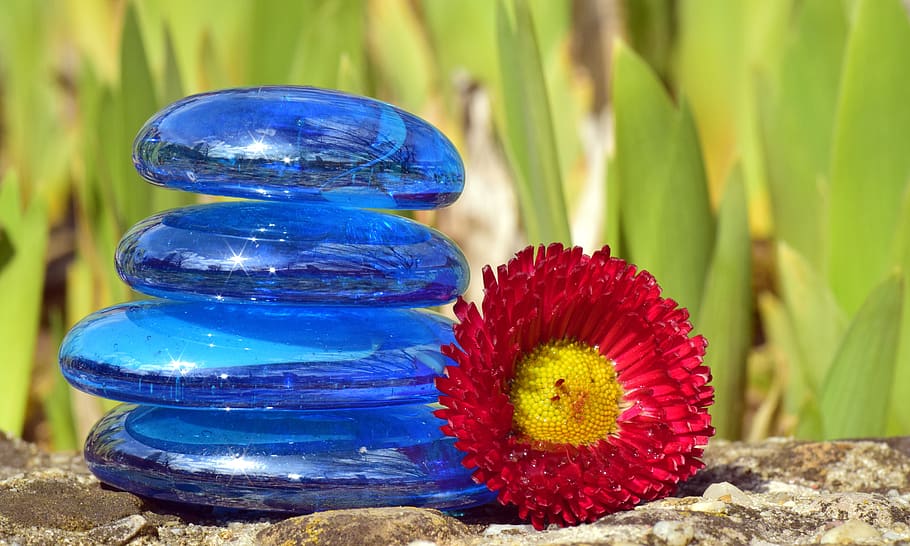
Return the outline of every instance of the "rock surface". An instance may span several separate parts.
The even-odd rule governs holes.
[[[682,546],[686,545],[895,544],[910,543],[910,438],[812,443],[773,438],[756,444],[713,441],[705,455],[707,467],[679,489],[678,496],[646,504],[631,511],[610,515],[590,525],[537,532],[517,519],[513,510],[492,504],[454,517],[432,510],[409,508],[366,509],[324,512],[290,519],[204,510],[189,512],[184,508],[150,502],[100,485],[76,454],[47,454],[24,442],[0,436],[0,544],[42,545],[46,544],[213,545],[371,545],[450,546],[569,544]]]

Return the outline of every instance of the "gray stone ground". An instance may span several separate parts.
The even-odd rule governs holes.
[[[517,520],[512,510],[494,505],[476,509],[454,518],[432,510],[409,508],[368,509],[326,512],[286,519],[231,520],[208,512],[188,513],[99,486],[77,454],[44,454],[31,445],[0,436],[0,544],[42,545],[46,544],[215,545],[400,545],[423,546],[526,545],[564,544],[681,546],[685,545],[910,544],[910,438],[814,443],[775,439],[753,444],[713,441],[706,454],[707,468],[681,487],[679,496],[643,505],[632,511],[610,515],[590,525],[537,532]]]

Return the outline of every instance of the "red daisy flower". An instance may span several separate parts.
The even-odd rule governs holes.
[[[704,465],[699,459],[713,430],[707,409],[713,401],[710,370],[702,364],[707,341],[701,336],[691,337],[687,311],[672,300],[660,297],[660,288],[652,275],[610,255],[608,246],[588,257],[579,247],[568,249],[555,245],[526,248],[498,270],[498,281],[489,266],[484,269],[483,314],[459,297],[454,309],[459,322],[454,327],[456,343],[442,348],[442,352],[456,361],[437,381],[442,407],[435,415],[447,421],[442,432],[457,438],[456,446],[466,453],[462,464],[474,470],[473,478],[498,493],[499,502],[517,504],[520,516],[541,530],[548,522],[566,525],[592,521],[603,515],[671,494],[679,482],[688,478]]]

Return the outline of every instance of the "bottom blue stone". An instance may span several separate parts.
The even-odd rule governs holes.
[[[407,505],[443,509],[462,509],[487,503],[496,496],[483,485],[476,485],[460,462],[464,454],[454,447],[454,439],[443,436],[438,428],[441,421],[432,415],[433,407],[425,404],[392,406],[384,408],[298,411],[192,410],[122,404],[97,422],[86,443],[85,456],[90,469],[100,480],[112,486],[158,500],[231,508],[302,513],[332,509]]]

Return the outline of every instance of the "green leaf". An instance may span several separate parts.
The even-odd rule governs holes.
[[[777,268],[781,291],[785,305],[786,325],[770,325],[776,332],[768,334],[774,339],[781,340],[786,336],[793,338],[779,344],[786,351],[789,366],[788,375],[791,380],[785,397],[789,409],[799,416],[797,433],[801,438],[819,439],[824,437],[818,405],[822,386],[847,326],[847,317],[840,308],[821,274],[816,271],[806,259],[785,243],[779,243],[777,251]]]
[[[0,430],[16,435],[21,434],[24,423],[39,324],[45,266],[44,262],[48,236],[48,223],[45,203],[36,197],[26,209],[21,206],[20,183],[14,174],[7,172],[0,184],[0,229],[8,234],[11,247],[28,251],[14,253],[8,263],[0,271],[0,292],[3,296],[3,312],[0,316],[0,360],[3,364],[3,380],[0,384]]]
[[[627,47],[619,44],[616,49],[613,86],[616,146],[614,171],[622,184],[620,198],[622,233],[627,244],[626,254],[638,265],[649,270],[661,283],[666,293],[690,309],[696,309],[702,300],[705,277],[714,242],[714,222],[708,198],[705,174],[693,119],[686,105],[676,110],[654,73]]]
[[[787,49],[779,69],[779,88],[765,89],[758,93],[766,158],[766,171],[777,237],[805,257],[814,269],[822,272],[824,245],[827,219],[828,179],[831,157],[830,153],[847,26],[841,4],[827,0],[808,0],[802,4],[794,34],[794,40]]]
[[[613,154],[607,158],[607,164],[605,172],[606,195],[606,203],[603,209],[606,215],[604,223],[604,232],[603,239],[610,247],[613,255],[622,256],[625,250],[622,244],[621,229],[621,182],[616,165],[616,158]]]
[[[711,409],[712,420],[719,436],[734,439],[742,436],[746,373],[746,358],[751,345],[752,317],[751,268],[751,256],[746,197],[741,171],[736,168],[727,184],[719,211],[717,241],[705,283],[705,291],[695,328],[710,341],[705,363],[711,367],[715,392],[715,403]]]
[[[53,387],[50,393],[43,401],[44,409],[51,435],[51,441],[54,451],[74,451],[80,449],[83,444],[83,439],[77,437],[71,404],[71,392],[72,388],[61,374],[55,374]]]
[[[316,3],[311,0],[304,1],[296,0],[269,0],[251,2],[252,11],[249,30],[249,56],[247,60],[247,85],[279,85],[287,82],[297,53],[300,40],[300,28],[304,21],[309,21]],[[332,26],[332,21],[321,21],[322,24]]]
[[[15,249],[8,235],[6,230],[0,227],[0,272],[11,261],[15,253]]]
[[[184,89],[171,31],[170,26],[165,25],[164,30],[165,64],[162,94],[162,103],[168,104],[177,100],[184,96]]]
[[[488,87],[494,89],[498,86],[499,76],[496,56],[489,53],[496,49],[495,20],[496,4],[487,0],[461,0],[457,2],[440,2],[436,0],[422,0],[421,7],[443,83],[452,82],[459,72],[466,71],[471,77],[484,83]],[[444,89],[452,86],[444,85]]]
[[[61,373],[55,373],[52,390],[43,401],[43,406],[50,430],[52,447],[56,450],[75,450],[81,448],[82,439],[76,437],[75,424],[70,403],[70,392],[71,388]],[[62,310],[58,309],[50,313],[49,317],[51,337],[54,347],[59,347],[65,333],[64,323]],[[56,369],[56,359],[52,365]]]
[[[833,291],[848,315],[855,313],[867,293],[892,267],[891,251],[903,195],[910,176],[910,156],[907,152],[906,139],[910,121],[910,109],[907,104],[907,91],[910,87],[910,71],[906,68],[910,55],[910,18],[899,0],[860,0],[856,8],[855,22],[848,41],[837,113],[832,160],[827,272]]]
[[[4,1],[0,25],[0,80],[2,84],[0,144],[0,154],[4,167],[16,170],[23,183],[21,189],[25,201],[40,193],[55,218],[62,216],[65,210],[68,191],[66,173],[70,159],[68,135],[66,124],[67,109],[58,80],[60,76],[60,59],[54,31],[58,10],[49,2]]]
[[[187,94],[242,84],[247,76],[247,68],[254,59],[253,57],[251,1],[225,2],[215,0],[155,0],[155,2],[137,2],[146,33],[145,38],[156,38],[160,35],[166,39],[170,39],[173,45],[175,66],[179,67],[183,92]],[[146,46],[154,72],[167,75],[169,61],[165,43],[149,39]],[[216,59],[230,59],[230,65],[213,61]],[[162,103],[168,102],[169,96],[167,92],[161,95]],[[162,26],[170,33],[169,37],[159,33]]]
[[[711,195],[715,203],[722,193],[723,184],[736,163],[740,164],[744,175],[750,207],[750,220],[757,233],[764,234],[769,230],[767,192],[754,98],[753,75],[764,67],[773,65],[780,52],[792,0],[771,0],[747,2],[720,0],[688,0],[678,3],[679,30],[676,73],[678,77],[678,93],[691,102],[701,139]]]
[[[83,190],[78,193],[83,207],[84,219],[91,233],[80,233],[79,248],[80,254],[90,260],[100,285],[92,291],[98,293],[99,302],[110,304],[123,300],[116,295],[124,295],[128,293],[111,265],[118,240],[132,224],[152,212],[152,198],[150,194],[154,189],[136,174],[129,159],[129,147],[123,129],[120,98],[107,90],[100,96],[94,128],[97,132],[93,139],[87,136],[87,143],[94,139],[97,143],[96,154],[90,175],[84,182]],[[105,135],[117,135],[111,139]]]
[[[896,274],[891,276],[871,292],[855,316],[838,350],[824,384],[820,401],[824,438],[851,438],[883,435],[886,428],[886,421],[893,381],[902,311],[903,293],[902,277]]]
[[[565,43],[567,36],[567,31],[571,25],[572,7],[570,3],[564,2],[554,2],[550,0],[521,0],[528,5],[532,18],[536,39],[541,56],[546,64],[548,56],[560,54],[559,50]]]
[[[656,71],[662,81],[669,81],[671,72],[672,43],[674,28],[675,7],[671,0],[622,0],[621,7],[625,22],[625,29],[630,46]]]
[[[365,69],[366,61],[365,52],[366,4],[360,0],[328,0],[311,5],[309,13],[296,32],[300,35],[297,53],[290,71],[289,82],[324,87],[338,88],[355,93],[366,93]]]
[[[888,431],[888,435],[905,435],[910,433],[910,320],[903,320],[901,328],[899,349],[892,394],[891,422],[895,425]],[[900,222],[893,251],[894,261],[900,265],[904,275],[904,286],[910,286],[910,185],[904,195],[900,218]],[[904,290],[903,310],[910,310],[910,290]]]
[[[118,140],[112,143],[110,138],[102,139],[103,145],[113,164],[111,185],[116,198],[118,219],[122,231],[153,212],[188,204],[196,199],[190,193],[158,188],[144,182],[135,171],[131,158],[131,145],[139,131],[148,119],[155,114],[159,106],[155,91],[157,87],[149,65],[135,6],[131,1],[127,10],[121,46],[121,76],[120,87],[113,95],[113,106],[118,113],[117,126],[120,132],[108,133]],[[167,70],[176,72],[175,68]]]
[[[205,90],[222,88],[227,86],[229,80],[224,66],[220,61],[212,36],[211,32],[203,32],[199,49],[199,77],[201,89]]]
[[[809,388],[810,382],[806,372],[807,368],[790,316],[783,302],[767,291],[758,296],[758,305],[763,327],[777,372],[784,384],[782,416],[782,420],[787,427],[784,434],[793,434],[793,428],[797,427],[798,437],[818,439],[822,435],[820,418],[818,414],[816,394],[818,390]]]
[[[560,167],[541,59],[530,11],[526,3],[501,0],[497,3],[497,40],[502,89],[499,95],[503,104],[496,105],[504,112],[502,136],[516,182],[516,187],[524,226],[531,244],[554,242],[570,243],[571,238],[563,193]]]
[[[123,108],[121,113],[124,124],[124,130],[129,137],[129,143],[141,127],[157,109],[156,88],[154,79],[150,69],[134,3],[130,2],[127,8],[123,31],[123,39],[121,43],[120,86]],[[129,163],[129,156],[125,160]]]
[[[435,68],[432,62],[430,46],[411,4],[403,0],[389,0],[382,2],[369,2],[369,16],[368,38],[372,60],[378,70],[377,79],[383,95],[388,96],[405,109],[419,113],[427,108],[427,102],[433,92]]]
[[[108,125],[106,131],[101,124],[102,134],[100,139],[101,149],[110,168],[110,191],[114,198],[112,202],[122,229],[125,229],[145,216],[154,199],[151,187],[140,180],[133,167],[131,159],[131,144],[140,127],[158,109],[155,94],[155,83],[149,68],[134,2],[127,4],[121,46],[120,71],[120,88],[111,94],[110,102],[104,101],[102,105],[106,119],[101,122]]]
[[[570,50],[571,4],[566,2],[553,2],[549,0],[529,0],[529,5],[537,39],[547,92],[551,120],[562,182],[563,193],[569,217],[573,219],[575,211],[584,206],[579,200],[586,199],[583,187],[586,181],[582,167],[584,159],[580,128],[583,120],[590,115],[590,107],[587,103],[587,93],[578,85],[577,76],[578,67],[573,63]]]
[[[812,391],[818,393],[833,358],[836,348],[847,328],[847,317],[840,308],[822,276],[810,265],[808,261],[785,243],[779,243],[777,256],[778,272],[783,299],[792,322],[801,355],[800,361],[806,368],[804,372]]]

